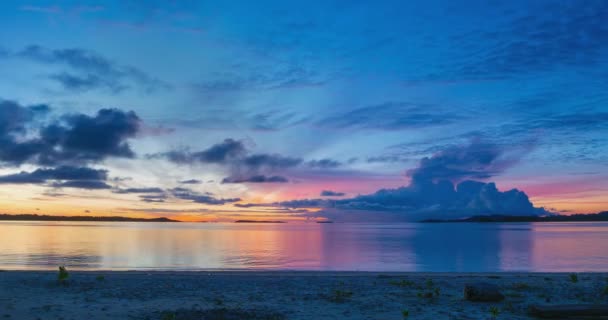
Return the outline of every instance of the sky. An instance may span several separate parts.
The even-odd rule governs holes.
[[[0,188],[0,212],[79,215],[163,216],[192,221],[230,221],[235,219],[328,220],[358,221],[464,217],[481,214],[563,214],[597,212],[608,209],[608,24],[608,1],[309,1],[298,3],[279,1],[8,1],[0,2]]]

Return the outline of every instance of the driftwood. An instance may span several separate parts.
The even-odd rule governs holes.
[[[543,318],[562,319],[566,318],[579,319],[591,318],[596,319],[600,317],[603,319],[608,319],[608,305],[573,304],[571,305],[534,305],[530,307],[529,311],[532,316]]]
[[[501,301],[505,298],[496,285],[488,283],[482,283],[466,284],[464,288],[464,296],[465,300],[471,301],[482,302],[496,302]]]

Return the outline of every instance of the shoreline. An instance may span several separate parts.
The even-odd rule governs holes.
[[[138,270],[110,271],[104,270],[70,271],[66,284],[59,284],[56,271],[23,271],[3,270],[0,274],[0,316],[4,319],[136,319],[163,320],[165,316],[188,320],[224,316],[228,319],[489,319],[491,306],[500,313],[497,319],[531,319],[527,312],[530,305],[537,304],[608,303],[608,276],[608,272],[577,273],[575,282],[570,273],[528,272],[485,272],[481,273],[421,272],[311,271],[251,271],[229,270],[197,271],[158,271]],[[463,300],[463,288],[466,283],[484,282],[497,285],[505,296],[505,301],[493,303],[477,303]],[[407,310],[408,318],[402,315]]]

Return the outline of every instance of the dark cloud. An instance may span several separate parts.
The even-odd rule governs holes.
[[[149,203],[161,203],[165,202],[168,197],[166,194],[153,194],[147,195],[149,194],[143,194],[145,195],[140,195],[139,197],[141,201]]]
[[[72,90],[83,91],[100,88],[107,89],[113,92],[118,92],[131,86],[135,85],[147,91],[170,88],[167,84],[160,80],[154,78],[142,71],[134,67],[120,65],[113,61],[94,52],[78,48],[62,49],[51,49],[36,45],[30,45],[16,54],[17,57],[44,64],[68,67],[70,71],[65,71],[50,75],[49,78],[56,81],[66,89]]]
[[[100,161],[108,157],[120,157],[133,158],[134,154],[126,140],[135,137],[140,128],[141,122],[136,113],[123,111],[116,109],[102,109],[94,116],[79,114],[64,115],[60,120],[44,125],[34,121],[37,116],[48,112],[49,107],[45,105],[22,106],[12,101],[0,101],[0,161],[13,165],[19,165],[27,162],[44,165],[75,164]]]
[[[108,189],[112,187],[105,183],[108,177],[107,170],[97,169],[82,167],[61,166],[56,168],[41,168],[31,172],[24,171],[14,174],[0,176],[0,184],[33,184],[48,185],[55,188],[62,188],[101,189]]]
[[[23,183],[30,184],[36,184],[43,183],[49,180],[84,180],[105,181],[107,178],[107,171],[94,169],[84,167],[80,167],[60,166],[62,167],[47,169],[43,168],[30,172],[21,171],[20,173],[0,176],[0,183],[23,184]]]
[[[147,157],[154,158],[166,158],[171,161],[177,163],[212,163],[225,164],[230,161],[241,158],[248,152],[241,141],[237,141],[233,139],[225,139],[223,142],[216,144],[205,150],[197,152],[192,152],[185,150],[178,150],[162,153],[150,155]]]
[[[288,181],[288,179],[275,173],[280,173],[288,169],[296,167],[304,163],[301,158],[289,157],[278,154],[251,154],[247,149],[242,142],[232,139],[227,139],[222,142],[214,145],[207,149],[197,152],[191,152],[187,150],[179,150],[149,155],[148,158],[165,158],[172,162],[180,164],[190,164],[199,163],[224,165],[230,172],[229,177],[225,178],[222,183],[263,183],[268,182],[275,183]],[[309,163],[310,166],[325,167],[337,166],[337,162],[329,159],[322,160]]]
[[[193,179],[190,179],[186,180],[182,180],[178,182],[181,184],[201,184],[202,182],[201,180]]]
[[[226,139],[221,143],[214,145],[208,149],[200,152],[193,153],[192,156],[193,160],[208,163],[223,163],[227,161],[241,156],[245,154],[246,150],[242,142],[231,139]]]
[[[153,193],[163,193],[164,191],[163,189],[155,187],[150,187],[146,188],[133,188],[117,189],[113,191],[114,193],[125,194],[132,194]]]
[[[237,202],[241,200],[240,198],[216,198],[210,194],[202,194],[193,190],[185,188],[175,188],[170,190],[171,194],[176,198],[184,200],[188,200],[195,203],[211,205],[222,205],[228,203],[232,203]]]
[[[397,130],[417,128],[448,124],[452,123],[461,118],[445,110],[438,110],[437,106],[420,105],[416,105],[408,103],[402,103],[389,102],[381,104],[363,107],[330,116],[317,122],[317,126],[342,129],[351,128],[383,130]]]
[[[94,190],[105,189],[109,189],[113,187],[102,181],[66,181],[64,182],[54,182],[51,186],[55,188],[72,188],[87,189]]]
[[[116,109],[102,109],[93,117],[81,114],[64,116],[64,124],[55,124],[41,129],[41,140],[48,145],[59,146],[62,151],[58,152],[49,151],[41,158],[41,162],[59,162],[73,159],[83,161],[98,161],[110,156],[132,158],[134,154],[126,140],[135,136],[139,130],[141,122],[138,116],[133,112],[126,112]]]
[[[433,181],[442,180],[459,181],[467,179],[486,179],[501,173],[518,161],[522,154],[522,152],[513,153],[498,145],[482,141],[478,139],[473,139],[470,144],[463,146],[456,146],[450,147],[431,156],[421,159],[418,167],[407,172],[408,176],[412,177],[413,181]]]
[[[342,192],[338,192],[329,190],[323,190],[320,194],[320,196],[325,197],[340,197],[345,195],[346,194]]]
[[[266,168],[269,169],[282,169],[289,168],[297,166],[302,163],[302,159],[298,158],[288,157],[276,154],[256,154],[245,157],[242,161],[242,164],[249,168],[253,170],[258,170]]]
[[[252,177],[241,178],[227,177],[222,180],[222,183],[286,183],[290,180],[282,176],[270,176],[260,175],[250,176]]]
[[[325,159],[316,160],[312,160],[307,162],[306,165],[312,168],[329,169],[331,169],[339,167],[343,164],[342,163],[338,161],[332,159],[324,158]]]

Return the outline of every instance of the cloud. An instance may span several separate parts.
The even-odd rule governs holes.
[[[140,129],[141,121],[135,113],[122,111],[118,109],[100,109],[96,115],[73,114],[65,115],[58,120],[48,124],[36,123],[35,119],[41,115],[47,113],[50,108],[46,105],[23,106],[11,101],[0,101],[0,161],[12,165],[19,165],[27,162],[49,166],[64,164],[81,164],[87,162],[97,162],[109,157],[133,158],[135,156],[127,140],[136,136]]]
[[[178,182],[181,184],[201,184],[202,182],[201,180],[193,179],[190,179],[186,180],[182,180]]]
[[[166,158],[170,161],[177,163],[218,163],[222,164],[235,159],[243,157],[247,152],[245,147],[241,141],[237,141],[233,139],[225,139],[223,142],[216,144],[205,150],[197,152],[192,152],[185,150],[176,150],[157,154],[149,155],[150,158]]]
[[[248,156],[243,159],[242,164],[243,164],[250,169],[255,170],[259,170],[264,168],[273,169],[282,169],[294,167],[302,163],[302,159],[298,158],[290,157],[283,156],[278,154],[253,154],[255,155]]]
[[[150,187],[146,188],[133,188],[117,189],[113,191],[114,193],[123,194],[131,194],[152,193],[163,193],[164,191],[163,189],[155,187]]]
[[[330,212],[334,218],[347,217],[350,212],[364,211],[371,213],[365,217],[373,221],[375,213],[389,213],[397,220],[419,220],[429,218],[459,218],[480,215],[500,214],[505,215],[539,215],[549,213],[542,208],[535,208],[525,193],[516,189],[505,191],[499,191],[494,183],[490,183],[468,180],[462,182],[456,186],[446,179],[436,182],[413,182],[409,186],[393,189],[382,189],[374,193],[340,200],[318,199],[306,199],[285,201],[268,204],[237,204],[238,207],[268,207],[291,208],[319,208],[324,209],[314,215],[322,216],[326,213]]]
[[[452,123],[461,118],[447,111],[438,110],[436,106],[421,105],[399,102],[388,102],[382,104],[363,107],[342,113],[339,113],[325,118],[317,122],[318,126],[322,127],[342,129],[354,128],[380,130],[397,130],[417,128],[448,124]]]
[[[224,204],[237,202],[242,200],[239,198],[216,198],[209,194],[202,194],[198,192],[185,188],[175,188],[170,190],[171,194],[176,198],[184,200],[188,200],[195,203],[211,205],[224,205]]]
[[[143,194],[145,195],[140,195],[139,197],[141,201],[149,203],[161,203],[165,202],[168,197],[166,194],[153,194],[147,195],[149,194]]]
[[[251,177],[241,178],[227,177],[222,180],[222,183],[277,183],[286,183],[290,180],[282,176],[270,176],[260,175],[256,175]]]
[[[329,190],[323,190],[320,194],[320,196],[325,197],[340,197],[345,195],[346,194],[342,192],[338,192]]]
[[[380,155],[382,156],[378,156],[368,157],[366,160],[367,163],[390,163],[401,162],[405,162],[410,159],[408,159],[401,156],[393,155]]]
[[[117,157],[133,158],[135,154],[125,140],[134,137],[139,131],[141,120],[134,112],[126,112],[116,109],[102,109],[93,117],[81,114],[64,116],[65,125],[57,124],[41,129],[41,137],[43,141],[60,147],[62,152],[48,152],[46,161],[56,162],[66,159],[75,159],[89,161],[98,161],[110,156]]]
[[[154,78],[135,67],[120,65],[109,59],[94,52],[79,48],[61,49],[51,49],[36,45],[31,45],[26,47],[15,55],[17,57],[44,64],[61,66],[69,68],[69,71],[64,71],[49,75],[49,79],[53,80],[62,85],[65,89],[79,91],[85,91],[102,88],[107,89],[112,92],[119,92],[130,87],[131,85],[135,85],[146,91],[153,91],[161,89],[168,89],[170,86],[162,81]]]
[[[104,189],[108,189],[112,188],[111,186],[102,181],[67,181],[63,182],[57,182],[50,185],[55,188],[73,188],[86,189],[95,190]]]
[[[276,174],[303,164],[304,162],[301,158],[284,156],[279,154],[267,154],[263,153],[251,154],[248,149],[244,146],[243,142],[232,139],[226,139],[222,142],[214,145],[204,150],[196,152],[192,152],[188,150],[177,150],[161,153],[146,155],[149,159],[164,158],[172,162],[180,164],[193,164],[197,163],[222,165],[229,170],[229,176],[224,179],[222,183],[276,183],[287,182],[289,178]],[[312,161],[306,164],[309,166],[328,168],[337,166],[339,162],[328,159],[316,161]]]
[[[110,89],[113,93],[118,93],[126,89],[127,87],[119,83],[105,79],[95,75],[90,74],[83,76],[76,75],[64,72],[60,73],[54,74],[49,75],[49,78],[58,82],[66,89],[74,91],[86,91],[98,88],[99,87],[106,87]]]
[[[505,191],[499,191],[494,183],[475,181],[468,179],[485,179],[499,174],[519,159],[514,153],[492,144],[477,139],[466,145],[450,147],[431,156],[423,158],[417,168],[407,171],[412,178],[409,185],[393,189],[381,189],[374,193],[343,199],[303,199],[284,201],[267,204],[235,204],[239,207],[322,208],[320,212],[311,214],[318,216],[329,215],[333,218],[346,217],[352,212],[369,212],[367,219],[373,220],[376,213],[388,214],[398,220],[418,220],[426,218],[457,218],[475,215],[497,214],[510,215],[536,215],[549,213],[542,208],[535,208],[525,193],[516,189]],[[320,196],[343,196],[344,194],[326,190]],[[453,181],[461,182],[455,185]]]
[[[527,150],[518,150],[518,152],[511,152],[503,147],[477,139],[473,139],[468,145],[460,146],[453,146],[437,153],[432,156],[421,159],[418,167],[414,169],[408,170],[407,175],[414,180],[425,181],[447,180],[454,181],[459,181],[467,179],[486,179],[501,173],[508,168],[515,164],[519,159]]]
[[[537,72],[551,71],[564,66],[577,67],[591,67],[604,63],[607,50],[608,27],[603,23],[608,12],[608,3],[602,0],[586,2],[584,11],[576,2],[559,1],[555,2],[540,2],[526,7],[526,15],[513,16],[501,26],[485,33],[478,34],[470,41],[469,56],[465,57],[466,62],[458,64],[455,76],[475,78],[493,76],[519,76]],[[473,51],[476,55],[470,55]]]
[[[331,169],[339,167],[343,164],[342,163],[338,161],[332,159],[324,158],[325,159],[316,160],[312,160],[307,162],[306,165],[312,168]]]
[[[57,188],[64,187],[70,188],[93,189],[108,189],[111,187],[104,182],[108,177],[107,170],[82,167],[61,166],[56,168],[40,168],[30,172],[22,171],[18,173],[0,176],[0,184],[38,184],[45,185],[51,182],[50,186]]]

